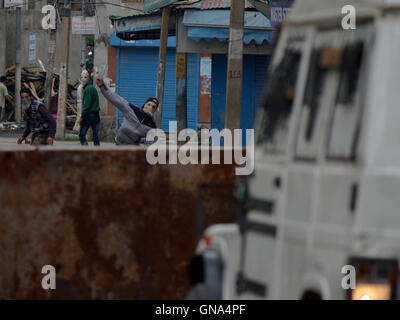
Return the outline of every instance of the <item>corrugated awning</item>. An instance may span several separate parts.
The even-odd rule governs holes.
[[[186,1],[182,1],[175,3],[177,9],[198,9],[202,10],[219,9],[230,9],[231,5],[231,0],[190,0]],[[247,0],[246,0],[245,5],[246,9],[249,8],[254,8],[254,6]],[[259,1],[267,1],[265,0],[256,0]]]
[[[198,42],[202,40],[210,41],[216,39],[223,43],[229,39],[229,29],[217,28],[189,27],[188,32],[188,38]],[[245,30],[244,35],[244,44],[250,44],[250,42],[254,41],[258,44],[262,44],[266,40],[269,44],[274,42],[274,37],[273,32],[269,31],[253,30]]]
[[[216,39],[222,42],[229,40],[230,10],[209,10],[205,11],[197,10],[186,10],[184,15],[183,24],[188,27],[188,38],[197,41],[203,40],[210,41]],[[254,12],[245,12],[244,43],[248,44],[254,40],[257,44],[262,44],[265,40],[269,43],[273,43],[275,35],[275,31],[271,26],[269,19],[259,12],[252,11]]]
[[[124,17],[113,17],[113,22],[116,32],[117,36],[121,39],[128,41],[132,40],[151,39],[160,39],[161,23],[161,13],[156,14],[152,14],[140,15]],[[171,14],[169,29],[169,36],[176,36],[175,13]]]
[[[124,40],[120,37],[114,34],[110,34],[110,46],[115,47],[159,47],[160,45],[160,41],[159,39],[153,40],[149,39],[141,40]],[[176,37],[170,37],[168,38],[167,47],[170,48],[176,48]]]

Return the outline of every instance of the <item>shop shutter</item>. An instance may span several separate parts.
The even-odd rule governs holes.
[[[145,48],[137,47],[135,48],[121,48],[119,56],[119,66],[118,93],[132,104],[141,107],[148,97],[154,97],[156,93],[158,58],[158,47]],[[176,121],[176,52],[174,48],[167,51],[167,57],[165,81],[163,111],[162,128],[165,132],[169,132],[169,121]],[[199,55],[191,54],[188,57],[188,123],[190,128],[196,129],[198,120],[198,59]],[[117,112],[118,121],[120,126],[123,120],[122,113]]]

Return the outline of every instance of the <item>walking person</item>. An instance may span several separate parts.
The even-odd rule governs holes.
[[[83,87],[84,92],[82,102],[82,109],[81,118],[80,122],[81,126],[79,134],[79,137],[81,144],[87,146],[88,144],[86,137],[87,132],[90,127],[92,128],[93,142],[95,146],[100,146],[99,136],[98,135],[100,120],[100,116],[99,112],[100,110],[98,93],[96,89],[91,82],[91,79],[88,71],[84,70],[81,75],[81,83]]]
[[[145,139],[148,132],[152,129],[156,129],[156,125],[154,121],[153,117],[159,106],[159,101],[155,98],[149,98],[142,107],[141,109],[132,105],[126,100],[117,94],[111,91],[104,83],[103,79],[97,79],[96,83],[100,89],[104,97],[123,113],[124,120],[122,125],[118,131],[115,139],[116,145],[138,145]]]
[[[4,83],[6,80],[7,79],[6,76],[1,76],[0,79],[0,121],[3,122],[5,118],[6,109],[5,100],[7,96],[8,98],[8,92],[7,88],[4,84]]]
[[[27,144],[28,142],[27,138],[31,132],[32,134],[31,145],[53,145],[56,128],[56,121],[47,109],[41,102],[34,100],[32,95],[29,89],[23,88],[20,92],[22,109],[24,113],[24,119],[26,123],[26,127],[24,133],[17,141],[18,144],[20,144],[25,140]]]

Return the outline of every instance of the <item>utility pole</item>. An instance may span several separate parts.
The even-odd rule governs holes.
[[[177,130],[178,133],[187,128],[187,53],[177,53],[176,56],[176,108]]]
[[[86,36],[85,34],[81,36],[81,70],[83,71],[86,67]],[[82,17],[84,20],[86,15],[85,12],[85,0],[82,0],[81,3]]]
[[[160,103],[156,116],[156,120],[157,128],[161,128],[162,120],[163,101],[164,95],[164,86],[165,78],[166,62],[167,48],[169,29],[169,24],[171,8],[172,7],[168,6],[163,8],[162,13],[162,22],[160,38],[159,58],[157,78],[157,87],[156,96]]]
[[[48,59],[45,84],[45,94],[44,101],[45,105],[49,110],[51,102],[52,84],[54,76],[53,69],[54,71],[54,67],[56,48],[56,29],[50,29],[48,30],[49,34],[49,38]]]
[[[61,12],[62,20],[62,39],[61,62],[60,75],[59,88],[57,122],[57,127],[56,138],[61,139],[65,139],[66,110],[66,106],[68,83],[68,68],[69,58],[70,36],[70,30],[71,2],[68,0],[64,0],[64,7]]]
[[[243,49],[244,27],[245,0],[236,0],[231,1],[230,24],[229,50],[228,63],[227,84],[226,107],[226,116],[225,127],[232,130],[241,128],[242,89],[243,69]]]
[[[187,128],[187,54],[178,52],[176,54],[176,111],[177,129],[177,133],[178,133]],[[176,16],[176,27],[179,23],[180,16],[177,11]],[[177,31],[176,38],[178,44],[179,42],[179,35]]]
[[[21,83],[21,8],[19,5],[16,9],[16,59],[15,86],[15,115],[16,121],[21,121],[21,101],[20,97]]]
[[[4,38],[2,38],[6,41],[2,44],[2,46],[0,50],[0,74],[5,74],[6,66],[6,62],[7,42],[7,14],[5,14],[6,10],[4,10],[4,20],[3,18],[1,22],[0,20],[1,28],[3,31],[4,29],[3,34]],[[7,7],[3,6],[4,9]],[[6,114],[4,113],[3,113],[4,115]]]
[[[57,20],[54,16],[53,20],[50,16],[50,23],[44,23],[42,20],[42,28],[48,30],[49,39],[48,54],[47,68],[46,73],[45,86],[45,90],[44,103],[49,110],[51,103],[52,88],[54,76],[54,66],[56,50],[56,36]],[[49,8],[46,6],[42,9],[42,13],[46,13],[49,9],[51,13],[54,10],[53,14],[55,17],[56,13],[56,8],[58,2],[54,1],[54,5]]]

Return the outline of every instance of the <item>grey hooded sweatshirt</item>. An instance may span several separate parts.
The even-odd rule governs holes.
[[[117,94],[113,92],[108,88],[104,84],[100,89],[105,98],[116,107],[123,113],[124,120],[122,125],[118,131],[117,135],[115,140],[117,145],[131,145],[138,144],[142,138],[145,138],[147,134],[152,128],[142,123],[138,118],[135,112],[128,102],[123,98]]]

